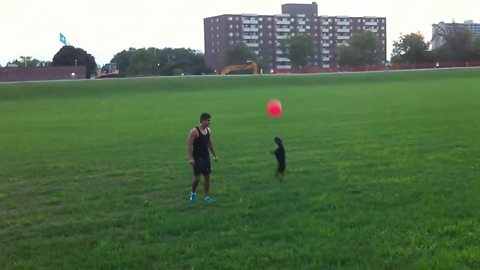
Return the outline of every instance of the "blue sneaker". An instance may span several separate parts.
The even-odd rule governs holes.
[[[193,203],[196,201],[196,194],[192,192],[190,194],[190,202]]]
[[[214,202],[216,201],[214,197],[208,196],[206,196],[205,199],[205,201],[209,203]]]

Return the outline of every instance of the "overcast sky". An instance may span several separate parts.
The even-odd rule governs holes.
[[[203,18],[223,14],[255,13],[261,15],[281,14],[281,3],[311,3],[311,1],[267,0],[177,0],[173,1],[155,0],[81,0],[0,0],[0,62],[2,66],[22,55],[31,56],[40,60],[51,60],[62,45],[59,41],[59,32],[63,33],[71,45],[82,48],[95,57],[98,64],[108,63],[115,53],[130,48],[155,47],[159,48],[170,47],[176,48],[183,47],[204,51],[203,38]],[[387,51],[390,56],[392,40],[397,40],[401,33],[405,34],[421,31],[429,42],[431,38],[431,24],[441,21],[450,22],[454,19],[458,22],[470,19],[480,23],[480,0],[446,0],[442,1],[424,0],[407,0],[399,1],[377,0],[347,0],[337,1],[329,0],[317,2],[320,15],[376,16],[387,17]]]

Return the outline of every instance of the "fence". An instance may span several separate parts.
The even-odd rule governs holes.
[[[429,69],[445,68],[464,67],[480,67],[480,61],[471,61],[467,62],[441,62],[433,63],[411,64],[372,65],[360,66],[353,66],[333,67],[329,68],[315,67],[289,68],[290,69],[272,69],[271,73],[281,74],[296,73],[324,73],[347,72],[354,72],[377,71],[402,70]]]

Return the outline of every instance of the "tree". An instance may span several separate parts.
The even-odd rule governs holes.
[[[125,50],[116,54],[111,61],[116,63],[117,67],[120,71],[121,76],[155,75],[169,76],[174,75],[198,75],[212,72],[206,68],[203,54],[192,49],[180,48],[166,48],[160,49],[151,47],[139,49],[131,48],[127,51]]]
[[[286,39],[282,42],[281,48],[285,55],[290,59],[292,66],[297,67],[305,66],[307,64],[308,58],[313,55],[314,51],[313,40],[310,36],[304,35],[297,35],[295,36],[291,36]]]
[[[53,66],[86,66],[86,78],[90,78],[91,75],[96,74],[97,66],[95,59],[91,54],[89,54],[84,50],[80,48],[76,48],[72,46],[63,46],[54,56],[52,62]]]
[[[14,64],[18,66],[19,67],[35,67],[40,63],[42,63],[43,62],[39,60],[31,57],[32,56],[20,56],[19,58],[7,63],[7,65],[10,64]]]
[[[480,61],[480,37],[477,37],[474,42],[473,47],[473,51],[472,60],[479,61]]]
[[[149,75],[154,74],[156,66],[155,62],[156,62],[153,56],[152,52],[144,48],[135,50],[133,54],[130,59],[129,65],[127,71],[128,75]]]
[[[121,77],[127,76],[127,71],[129,66],[130,60],[132,56],[136,50],[135,48],[129,48],[128,51],[124,50],[114,55],[114,57],[110,61],[116,63],[116,67],[119,69],[119,73]]]
[[[241,42],[235,44],[229,48],[227,49],[226,56],[226,65],[239,64],[244,64],[249,61],[256,61],[257,57],[255,53],[245,44],[245,43]]]
[[[406,35],[400,36],[399,41],[394,41],[392,53],[391,58],[391,62],[396,63],[412,64],[417,63],[424,63],[433,61],[431,54],[429,50],[429,43],[425,41],[423,35],[419,32],[417,33],[411,33]]]
[[[471,59],[473,52],[473,36],[471,31],[465,28],[457,26],[459,27],[453,27],[453,29],[446,37],[446,46],[448,50],[450,61],[467,61]]]
[[[371,65],[380,64],[384,59],[384,53],[381,42],[378,38],[376,34],[370,31],[365,31],[367,32],[353,34],[349,41],[347,46],[342,45],[337,48],[338,57],[338,61],[339,65],[343,66],[348,65],[356,66],[363,65]]]

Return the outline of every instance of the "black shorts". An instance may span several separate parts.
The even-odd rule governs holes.
[[[201,174],[205,175],[209,175],[211,173],[211,169],[210,156],[206,157],[194,158],[195,163],[193,166],[193,172],[195,176],[197,176]]]

